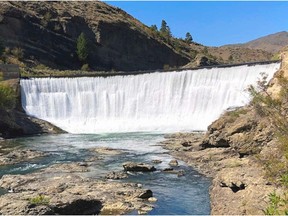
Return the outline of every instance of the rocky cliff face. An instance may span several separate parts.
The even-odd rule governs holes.
[[[79,69],[82,64],[78,61],[76,53],[76,41],[78,36],[83,32],[86,36],[89,42],[89,52],[88,63],[91,68],[97,70],[118,70],[129,71],[138,70],[159,69],[166,65],[173,67],[182,66],[189,62],[189,59],[177,53],[168,45],[154,38],[149,28],[144,25],[120,9],[110,6],[102,2],[97,1],[93,2],[0,2],[0,35],[5,41],[7,46],[11,48],[19,47],[24,50],[25,59],[27,59],[41,63],[53,68],[72,69]]]

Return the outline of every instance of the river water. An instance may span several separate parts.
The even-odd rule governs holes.
[[[183,162],[179,160],[179,169],[185,170],[185,175],[179,177],[175,174],[170,174],[159,171],[170,166],[168,164],[172,158],[158,143],[165,138],[163,134],[147,133],[115,133],[113,134],[88,134],[84,135],[68,134],[40,136],[21,138],[10,140],[10,145],[16,147],[18,146],[41,151],[48,153],[47,157],[11,166],[0,167],[0,175],[9,174],[22,174],[29,173],[56,163],[62,163],[80,161],[85,161],[93,156],[97,156],[97,153],[92,153],[89,149],[97,147],[107,147],[121,150],[125,153],[119,155],[107,156],[103,158],[96,163],[90,168],[90,172],[84,174],[88,177],[102,179],[109,172],[123,170],[122,164],[127,161],[143,162],[152,164],[152,160],[159,159],[162,163],[154,165],[158,171],[151,173],[130,173],[128,179],[122,180],[126,182],[136,182],[142,184],[144,188],[151,189],[154,196],[159,200],[155,203],[155,207],[149,214],[153,215],[166,214],[190,215],[201,214],[210,214],[209,190],[210,180],[189,167]],[[136,214],[136,211],[131,214]]]

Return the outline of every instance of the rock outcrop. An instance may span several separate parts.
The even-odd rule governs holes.
[[[221,140],[219,146],[215,141],[215,145],[204,148],[201,144],[205,143],[209,132],[206,135],[202,133],[192,134],[174,134],[169,139],[162,142],[165,148],[169,149],[173,156],[180,159],[207,176],[212,177],[212,182],[210,189],[211,215],[232,215],[263,214],[263,210],[266,208],[268,200],[268,195],[275,189],[264,176],[265,172],[254,157],[247,155],[244,157],[240,157],[238,150],[230,146],[223,146]],[[180,144],[188,141],[192,144],[188,147],[184,147]]]
[[[11,138],[31,135],[44,134],[52,134],[63,133],[65,132],[61,129],[43,120],[32,117],[21,111],[15,110],[11,110],[7,111],[7,110],[0,109],[0,117],[1,115],[0,124],[0,137],[7,138]]]
[[[56,69],[79,69],[83,64],[78,60],[76,52],[76,41],[78,37],[82,32],[85,34],[89,44],[89,54],[87,62],[92,69],[97,70],[116,70],[131,71],[155,69],[162,69],[165,64],[171,67],[176,67],[184,65],[190,62],[188,58],[178,53],[169,45],[159,40],[154,36],[149,28],[118,8],[113,7],[99,1],[92,1],[88,2],[0,2],[0,36],[5,40],[5,44],[12,49],[19,46],[24,52],[24,58],[30,61],[35,61]]]
[[[14,89],[16,93],[15,104],[14,108],[8,109],[0,108],[0,137],[5,138],[12,138],[24,136],[43,134],[51,134],[66,133],[63,130],[43,120],[30,116],[28,116],[22,108],[20,90],[19,79],[10,79],[12,80],[1,81],[7,85],[8,85]]]
[[[255,111],[252,107],[246,107],[227,112],[224,114],[217,120],[210,125],[204,139],[200,145],[204,148],[213,148],[224,147],[233,149],[234,152],[239,154],[239,157],[243,157],[248,155],[255,154],[260,152],[263,146],[267,145],[267,143],[271,141],[273,137],[273,132],[269,126],[270,122],[266,119],[258,117]]]

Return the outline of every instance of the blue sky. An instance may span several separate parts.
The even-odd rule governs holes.
[[[227,44],[240,43],[246,42],[266,35],[282,31],[288,31],[288,2],[272,2],[263,1],[251,2],[247,1],[235,2],[227,1],[217,2],[213,1],[209,2],[205,1],[128,1],[107,1],[108,4],[121,8],[148,26],[155,24],[159,27],[163,18],[171,29],[173,35],[177,37],[185,37],[186,32],[190,32],[194,40],[205,45],[214,46],[219,46]]]

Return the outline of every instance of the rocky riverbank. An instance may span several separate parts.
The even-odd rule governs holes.
[[[210,190],[211,206],[211,214],[219,215],[224,214],[262,214],[267,204],[268,194],[272,192],[274,188],[270,185],[268,181],[264,179],[264,174],[262,169],[251,157],[241,158],[230,148],[213,148],[203,149],[199,148],[199,143],[195,142],[194,138],[194,134],[178,134],[173,136],[163,142],[165,148],[169,149],[172,155],[177,158],[186,162],[186,163],[205,175],[213,178]],[[190,148],[179,146],[183,143],[188,141],[192,142]],[[197,139],[199,139],[200,134],[196,134]]]
[[[23,175],[3,175],[0,181],[0,187],[6,191],[2,194],[0,200],[0,213],[10,215],[23,215],[62,214],[66,215],[73,214],[125,214],[136,210],[140,214],[144,214],[153,209],[153,203],[158,200],[153,197],[153,193],[151,190],[142,188],[142,184],[112,181],[106,179],[120,179],[97,176],[89,177],[89,172],[93,170],[93,166],[107,155],[107,151],[111,156],[116,150],[105,148],[100,148],[98,152],[100,158],[94,160],[94,162],[77,162],[60,164],[56,164],[40,170],[36,172]],[[0,166],[18,163],[32,160],[36,158],[45,156],[45,154],[37,151],[25,150],[16,149],[0,154]]]
[[[152,192],[148,190],[143,189],[138,185],[134,183],[123,183],[93,179],[83,177],[82,173],[87,171],[89,168],[80,163],[54,165],[48,168],[35,173],[24,175],[7,175],[3,176],[0,182],[0,186],[10,192],[2,195],[0,201],[0,209],[1,214],[11,214],[16,215],[29,214],[62,214],[66,215],[73,214],[124,214],[133,210],[143,211],[143,209],[152,209],[151,205],[147,203],[147,199],[152,196]]]

